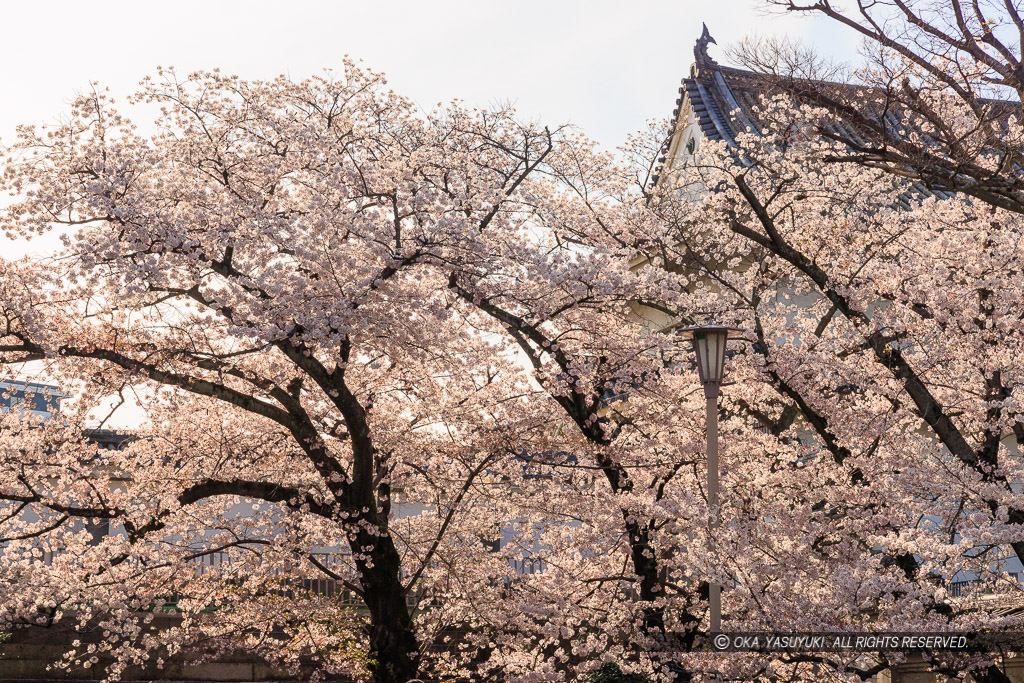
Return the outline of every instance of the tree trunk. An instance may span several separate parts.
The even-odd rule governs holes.
[[[417,677],[419,670],[418,644],[414,633],[411,615],[405,597],[401,580],[399,555],[390,536],[373,536],[362,530],[356,535],[352,550],[357,557],[356,563],[361,579],[365,602],[370,614],[370,645],[371,669],[376,683],[405,683]]]
[[[973,679],[979,683],[1011,683],[1011,679],[996,665],[992,664],[982,670],[971,671],[970,673]]]

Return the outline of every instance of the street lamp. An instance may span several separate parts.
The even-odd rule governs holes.
[[[726,346],[730,332],[742,331],[738,328],[713,325],[693,326],[677,330],[681,334],[689,334],[692,341],[697,361],[698,374],[703,387],[706,401],[707,443],[707,486],[709,507],[713,510],[710,525],[712,539],[718,525],[717,510],[719,503],[718,440],[718,414],[717,401],[724,376]],[[721,630],[721,587],[717,582],[709,581],[709,631],[716,632]]]

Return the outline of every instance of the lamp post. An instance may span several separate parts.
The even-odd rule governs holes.
[[[729,333],[742,331],[738,328],[717,325],[703,325],[679,329],[679,334],[689,334],[692,340],[697,362],[698,374],[703,387],[706,401],[707,443],[707,486],[709,507],[713,510],[710,522],[710,533],[712,540],[719,523],[717,511],[719,503],[718,438],[718,414],[717,401],[724,378],[725,354]],[[714,632],[721,630],[721,587],[717,582],[709,581],[709,631]]]

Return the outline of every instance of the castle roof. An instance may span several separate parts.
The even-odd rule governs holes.
[[[704,137],[711,140],[723,140],[730,144],[735,144],[735,135],[753,127],[755,118],[753,109],[767,86],[767,79],[753,72],[719,65],[708,53],[708,44],[717,44],[704,23],[702,34],[695,44],[694,51],[695,60],[690,69],[690,76],[682,78],[672,116],[673,124],[673,137],[677,136],[686,124],[683,118],[691,107],[698,125]],[[658,175],[667,166],[672,167],[670,153],[674,154],[676,145],[672,145],[670,140],[659,163]],[[656,174],[652,182],[658,182]]]
[[[705,23],[702,32],[694,47],[694,62],[691,66],[689,76],[682,78],[672,116],[672,134],[666,144],[651,183],[653,187],[664,172],[673,167],[685,144],[681,137],[688,123],[688,116],[691,109],[703,137],[709,140],[723,141],[734,147],[737,135],[746,132],[759,133],[764,126],[760,125],[757,109],[764,95],[783,92],[779,77],[721,65],[708,54],[708,45],[716,43]],[[825,86],[834,91],[867,93],[870,89],[864,86],[822,81],[804,81],[818,88]],[[909,194],[920,196],[932,194],[945,198],[949,193],[927,189],[918,181],[908,187]],[[894,132],[900,130],[904,125],[891,110],[885,112],[886,125]],[[836,130],[849,139],[860,140],[861,136],[849,125]]]

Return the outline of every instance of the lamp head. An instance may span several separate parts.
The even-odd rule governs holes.
[[[724,377],[725,359],[726,346],[730,332],[743,331],[739,328],[711,324],[687,327],[677,330],[679,334],[688,335],[692,341],[697,360],[698,373],[707,398],[718,397]]]

